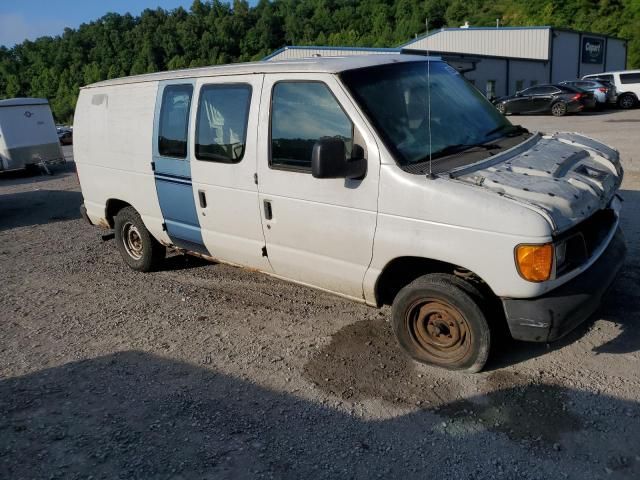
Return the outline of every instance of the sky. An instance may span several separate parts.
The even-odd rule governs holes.
[[[125,13],[129,12],[136,15],[147,8],[155,8],[159,7],[169,10],[182,6],[188,10],[193,0],[0,0],[0,45],[10,47],[27,39],[33,40],[41,36],[62,34],[65,27],[77,28],[80,24],[97,19],[109,12]]]

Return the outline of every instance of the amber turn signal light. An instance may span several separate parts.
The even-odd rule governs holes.
[[[516,262],[519,273],[523,278],[529,281],[536,282],[546,281],[550,278],[552,270],[554,254],[553,244],[549,243],[540,245],[517,245],[515,252]]]

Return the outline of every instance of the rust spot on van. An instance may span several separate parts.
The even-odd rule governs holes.
[[[101,228],[106,229],[111,229],[111,226],[108,221],[104,218],[99,218],[96,225]]]

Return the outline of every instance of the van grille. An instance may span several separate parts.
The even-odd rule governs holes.
[[[566,259],[555,274],[559,275],[566,273],[578,267],[587,261],[600,247],[616,224],[617,217],[614,210],[608,208],[599,211],[587,219],[578,224],[562,234],[556,240],[556,245],[566,242]]]

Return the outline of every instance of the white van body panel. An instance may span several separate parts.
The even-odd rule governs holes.
[[[108,226],[105,209],[109,200],[114,199],[130,204],[139,212],[149,230],[159,241],[168,243],[169,239],[162,227],[163,220],[159,207],[151,163],[152,155],[152,141],[155,101],[158,86],[157,82],[130,84],[125,87],[111,86],[81,90],[76,109],[74,129],[74,157],[88,215],[93,224]]]
[[[0,100],[0,171],[7,170],[21,169],[33,164],[63,160],[63,155],[59,145],[58,137],[50,107],[46,99],[28,98],[15,98],[17,99]]]
[[[473,272],[485,280],[498,296],[524,297],[537,295],[543,292],[541,284],[527,282],[520,277],[515,269],[504,269],[497,266],[514,264],[514,248],[521,243],[541,244],[551,240],[551,233],[548,222],[539,214],[527,207],[444,178],[430,179],[404,172],[395,166],[384,164],[381,169],[378,225],[376,235],[373,260],[364,283],[368,301],[372,300],[376,280],[386,265],[396,258],[405,256],[436,260],[456,265]],[[402,194],[398,194],[398,185],[402,185]],[[500,212],[492,215],[488,212]]]

